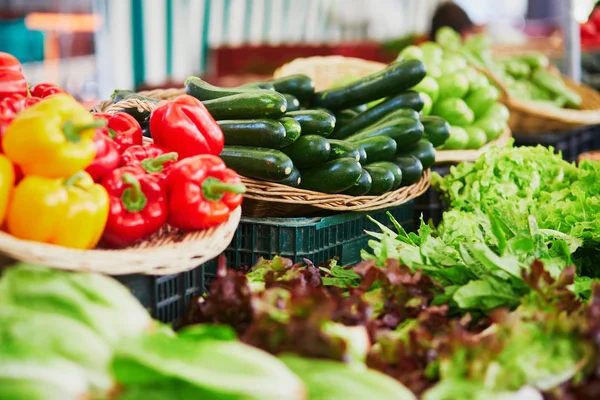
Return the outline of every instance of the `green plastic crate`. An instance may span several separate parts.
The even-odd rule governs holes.
[[[364,230],[378,230],[377,226],[367,218],[367,215],[393,229],[393,225],[386,214],[387,210],[409,232],[413,227],[413,202],[411,201],[403,205],[392,208],[369,212],[349,212],[326,217],[308,218],[242,218],[232,241],[225,253],[228,266],[233,267],[254,265],[260,257],[270,259],[277,255],[291,259],[297,262],[306,258],[317,264],[337,256],[343,265],[352,265],[359,262],[361,249],[367,248],[368,236]],[[217,265],[206,265],[205,270],[205,278],[208,284],[214,279]]]

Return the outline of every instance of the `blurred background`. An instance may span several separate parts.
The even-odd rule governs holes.
[[[189,75],[202,75],[218,84],[226,85],[270,75],[277,66],[301,56],[338,54],[390,62],[405,45],[427,39],[434,12],[443,0],[0,0],[0,51],[12,53],[23,63],[26,76],[34,83],[48,81],[57,83],[89,105],[109,97],[114,88],[135,89],[177,86]],[[475,24],[491,34],[499,51],[522,49],[540,50],[560,60],[564,52],[565,0],[456,0]],[[586,22],[596,0],[575,0],[574,16],[578,22]],[[582,52],[593,53],[597,46],[587,40]]]

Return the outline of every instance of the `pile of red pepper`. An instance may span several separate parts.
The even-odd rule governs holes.
[[[596,50],[600,49],[600,7],[596,7],[596,8],[591,14],[588,20],[584,23],[580,24],[580,28],[581,44],[582,48],[588,50]]]
[[[190,96],[184,95],[172,101],[162,103],[151,113],[149,121],[154,142],[144,144],[141,126],[135,118],[125,113],[108,114],[102,113],[93,115],[98,123],[86,126],[96,129],[93,138],[95,156],[88,150],[79,150],[78,158],[93,159],[85,168],[90,177],[109,194],[108,217],[103,229],[102,244],[113,247],[124,247],[146,239],[167,224],[182,230],[195,230],[213,227],[226,221],[231,211],[240,206],[245,188],[237,174],[226,166],[218,156],[223,149],[224,139],[220,128],[201,102]],[[19,113],[41,102],[51,111],[52,107],[45,99],[66,91],[53,84],[39,84],[30,88],[16,59],[5,53],[0,53],[0,140],[14,120],[19,118]],[[84,139],[69,137],[79,128],[73,121],[65,121],[60,127],[66,139],[67,147]],[[17,158],[13,158],[17,185],[22,175]]]

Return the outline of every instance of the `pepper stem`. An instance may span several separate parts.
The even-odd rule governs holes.
[[[169,152],[153,158],[149,157],[141,161],[141,165],[147,173],[160,172],[164,171],[164,163],[171,161],[176,161],[178,158],[178,152]]]
[[[222,181],[217,178],[212,177],[208,177],[203,181],[202,186],[203,194],[205,199],[209,201],[219,201],[223,196],[226,193],[242,194],[246,192],[245,186],[241,183],[226,183]]]
[[[148,201],[147,197],[143,192],[139,181],[136,177],[131,174],[126,173],[121,176],[122,182],[131,186],[127,188],[122,192],[121,201],[124,207],[128,212],[132,213],[136,213],[142,211],[146,206]]]
[[[109,136],[111,139],[115,139],[117,136],[117,132],[114,130],[110,128],[107,128],[107,133],[108,131]]]
[[[62,127],[63,133],[67,140],[73,143],[78,143],[81,139],[81,132],[85,130],[98,128],[102,128],[106,125],[106,121],[102,119],[100,119],[88,124],[83,124],[77,125],[69,120],[65,121]]]
[[[84,171],[80,171],[76,173],[68,178],[64,181],[64,185],[65,187],[69,187],[74,185],[81,179],[85,176],[85,175]]]

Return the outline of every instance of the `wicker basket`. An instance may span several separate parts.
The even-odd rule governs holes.
[[[577,92],[582,97],[582,106],[580,110],[566,109],[556,107],[539,105],[532,102],[517,99],[510,96],[506,87],[496,76],[489,71],[478,69],[483,72],[499,87],[501,94],[500,99],[508,108],[510,112],[509,126],[515,134],[526,135],[546,134],[552,132],[560,132],[569,131],[583,126],[596,125],[600,124],[600,93],[585,85],[578,84],[566,77],[562,76],[567,86]],[[551,69],[554,73],[559,74],[557,70]]]
[[[379,196],[352,196],[337,194],[328,194],[294,188],[289,186],[242,177],[247,190],[244,196],[244,203],[242,209],[243,215],[251,217],[303,217],[316,215],[329,211],[343,212],[348,211],[371,211],[403,204],[417,197],[426,191],[430,184],[429,171],[426,171],[417,183]],[[130,107],[137,107],[141,110],[152,111],[156,105],[143,101],[134,99],[122,101],[116,104],[110,101],[102,102],[94,108],[96,112],[115,112]],[[169,99],[184,93],[181,89],[169,89],[140,92],[144,96],[161,99]]]
[[[600,161],[600,151],[591,151],[593,152],[588,152],[580,154],[578,158],[579,163],[580,162],[583,160]]]
[[[16,260],[49,266],[54,268],[87,272],[95,272],[112,275],[138,274],[155,275],[168,275],[187,271],[221,254],[230,243],[239,223],[241,212],[241,206],[231,213],[228,221],[218,227],[205,230],[185,233],[167,226],[150,238],[134,246],[117,250],[102,249],[78,250],[55,245],[22,240],[0,231],[0,252]]]

